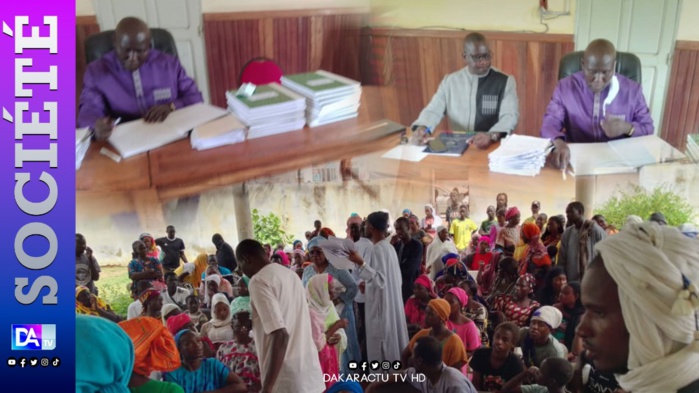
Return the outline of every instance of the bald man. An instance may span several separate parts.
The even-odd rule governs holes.
[[[472,141],[478,148],[486,148],[515,129],[519,117],[518,102],[515,79],[499,71],[491,66],[492,55],[485,37],[479,33],[471,33],[465,37],[463,57],[467,66],[445,77],[429,104],[422,111],[412,127],[415,136],[414,140],[423,142],[441,121],[446,113],[449,130],[460,131],[479,131]]]
[[[94,130],[96,139],[101,140],[107,139],[115,125],[115,119],[120,118],[123,122],[142,118],[147,122],[162,122],[173,110],[204,101],[202,95],[193,80],[188,76],[177,58],[151,48],[151,33],[146,23],[136,18],[128,17],[121,20],[116,27],[115,32],[114,50],[88,65],[84,78],[83,90],[80,97],[78,120],[78,127],[90,127]]]
[[[654,134],[654,125],[640,85],[622,75],[615,73],[616,61],[616,51],[614,45],[606,40],[598,39],[591,42],[586,49],[581,62],[582,70],[559,81],[544,116],[541,132],[542,137],[551,139],[555,146],[553,157],[553,164],[562,169],[567,167],[570,157],[569,143],[583,143],[600,142]]]

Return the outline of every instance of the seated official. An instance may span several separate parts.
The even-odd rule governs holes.
[[[478,33],[472,33],[465,37],[463,56],[466,62],[466,67],[445,77],[429,104],[424,108],[412,126],[416,139],[423,140],[423,135],[428,134],[435,128],[446,114],[450,130],[461,131],[483,131],[474,137],[473,142],[478,148],[486,148],[502,136],[513,131],[517,124],[519,116],[515,79],[491,67],[492,54],[484,36]]]
[[[566,168],[570,158],[570,151],[566,143],[583,143],[600,142],[653,134],[654,128],[648,107],[639,84],[622,75],[615,73],[616,61],[616,50],[613,44],[607,40],[600,39],[590,42],[581,61],[582,70],[559,81],[544,116],[541,132],[541,136],[553,140],[555,147],[552,164],[562,169]]]
[[[84,78],[84,83],[80,98],[78,118],[78,127],[92,127],[98,140],[107,139],[111,134],[117,118],[127,121],[143,118],[147,122],[160,122],[166,119],[169,114],[176,109],[202,102],[203,98],[194,81],[188,76],[176,57],[151,49],[151,35],[148,26],[142,21],[136,18],[129,17],[121,20],[115,30],[114,50],[88,65]]]

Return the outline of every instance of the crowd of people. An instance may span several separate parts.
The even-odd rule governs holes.
[[[517,207],[508,206],[507,195],[499,194],[480,225],[472,222],[468,205],[459,206],[458,216],[443,221],[429,204],[422,220],[406,208],[392,224],[387,212],[374,212],[365,217],[352,213],[341,238],[349,239],[346,260],[353,268],[335,266],[327,257],[326,241],[336,239],[335,232],[317,220],[305,240],[272,246],[248,239],[239,243],[235,251],[218,233],[211,238],[217,253],[198,255],[192,263],[187,261],[184,242],[170,225],[161,239],[142,233],[133,244],[132,260],[127,269],[134,300],[125,316],[118,315],[98,295],[99,266],[83,235],[76,234],[76,311],[78,315],[78,383],[98,391],[109,385],[130,392],[413,392],[698,392],[697,371],[699,364],[699,291],[699,241],[693,226],[669,227],[661,213],[655,213],[646,221],[631,215],[623,228],[613,228],[599,215],[587,221],[583,204],[571,202],[563,215],[544,215],[538,200],[531,203],[531,214],[524,217]]]

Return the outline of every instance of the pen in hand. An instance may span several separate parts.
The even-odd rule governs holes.
[[[112,127],[115,127],[121,122],[122,118],[120,117],[118,117],[113,123]]]

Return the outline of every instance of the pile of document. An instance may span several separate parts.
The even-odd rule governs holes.
[[[284,76],[280,79],[283,85],[306,98],[306,124],[310,127],[318,126],[356,117],[358,116],[361,94],[361,86],[359,82],[326,71],[320,70],[315,72]]]
[[[537,176],[546,163],[546,156],[552,151],[552,145],[549,139],[536,137],[513,134],[504,139],[499,147],[488,155],[490,171],[500,173],[525,176]]]
[[[199,103],[173,111],[163,122],[155,123],[147,123],[141,119],[119,124],[112,132],[109,141],[124,159],[158,148],[187,137],[188,133],[196,127],[229,114],[226,109],[221,108],[203,103]]]
[[[687,136],[686,152],[687,156],[691,158],[695,163],[699,163],[699,134],[691,134]]]
[[[306,101],[303,97],[276,83],[270,84],[257,86],[253,94],[247,97],[236,95],[236,91],[228,91],[226,95],[229,109],[249,127],[247,138],[253,139],[303,129],[305,118]]]
[[[246,126],[233,114],[229,114],[220,118],[205,124],[195,127],[191,134],[190,139],[193,148],[197,150],[204,150],[226,145],[237,143],[244,142],[246,138]]]
[[[89,148],[91,141],[92,132],[87,128],[76,129],[76,171],[80,169],[83,160]]]

